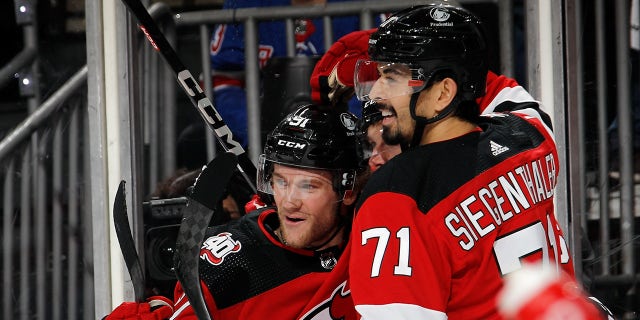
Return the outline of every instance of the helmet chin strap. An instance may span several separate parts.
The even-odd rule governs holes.
[[[413,148],[419,145],[425,128],[427,124],[434,123],[441,120],[446,117],[454,111],[458,104],[458,97],[456,96],[447,107],[446,107],[438,114],[430,118],[423,117],[421,116],[417,116],[416,111],[417,101],[419,96],[422,91],[411,94],[411,96],[409,108],[411,116],[416,122],[413,134],[412,139],[407,149]]]

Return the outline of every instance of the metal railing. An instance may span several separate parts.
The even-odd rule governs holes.
[[[589,245],[593,251],[583,250],[583,266],[593,293],[613,302],[613,308],[622,319],[636,319],[639,311],[640,297],[637,290],[639,276],[638,263],[640,243],[640,181],[637,177],[640,170],[640,150],[634,147],[634,140],[639,139],[636,120],[640,115],[640,99],[631,100],[640,90],[637,76],[640,72],[638,52],[630,50],[629,35],[633,34],[630,22],[631,12],[628,1],[612,2],[597,0],[589,3],[593,7],[585,7],[587,3],[576,1],[567,1],[567,59],[570,63],[567,72],[571,95],[565,112],[571,116],[578,130],[568,138],[575,140],[573,152],[579,165],[570,178],[575,187],[572,195],[574,206],[571,215],[584,231],[582,243]],[[618,141],[612,140],[612,135],[618,135]],[[636,0],[636,16],[640,9]],[[637,59],[632,63],[632,57],[635,53]],[[611,126],[617,121],[618,128]],[[635,80],[631,78],[632,73],[636,75]]]
[[[90,235],[91,217],[86,209],[85,179],[84,170],[86,155],[83,145],[82,133],[86,131],[86,89],[87,68],[82,68],[44,102],[40,101],[40,77],[36,6],[34,1],[15,1],[15,15],[17,24],[22,29],[24,48],[7,64],[0,69],[0,87],[17,77],[21,95],[27,106],[30,115],[0,141],[0,180],[2,228],[2,319],[89,319],[93,313],[93,271]]]
[[[79,71],[0,142],[0,176],[2,197],[2,240],[3,300],[2,319],[70,319],[81,314],[92,315],[93,273],[90,235],[91,219],[90,211],[86,209],[85,199],[90,196],[82,191],[86,190],[84,170],[86,155],[83,145],[87,141],[82,139],[85,121],[86,96],[81,89],[86,85],[87,67]]]

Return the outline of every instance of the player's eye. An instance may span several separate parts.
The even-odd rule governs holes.
[[[287,187],[287,183],[284,179],[280,178],[275,178],[272,180],[272,184],[274,188],[283,189]]]
[[[307,192],[312,192],[318,188],[318,186],[312,182],[306,181],[298,184],[298,188],[302,191]]]

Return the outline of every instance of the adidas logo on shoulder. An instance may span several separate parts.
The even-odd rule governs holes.
[[[490,146],[492,155],[496,156],[500,154],[509,150],[509,148],[505,146],[503,146],[491,140],[490,141]]]

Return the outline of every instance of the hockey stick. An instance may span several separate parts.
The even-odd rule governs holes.
[[[218,141],[226,151],[233,153],[238,156],[238,169],[254,192],[257,193],[253,179],[256,175],[256,167],[247,156],[241,157],[245,152],[241,145],[233,139],[233,134],[211,102],[192,75],[182,62],[144,6],[139,0],[122,0],[131,13],[137,18],[140,28],[147,38],[155,50],[159,51],[165,60],[170,66],[176,75],[179,83],[189,97],[190,101],[196,108],[211,130],[213,130]]]
[[[174,265],[177,278],[180,282],[189,301],[197,317],[201,320],[211,320],[202,294],[198,266],[200,251],[206,229],[214,213],[216,206],[222,199],[226,187],[233,175],[234,169],[238,165],[237,158],[234,154],[226,152],[217,156],[202,170],[195,183],[186,207],[182,211],[182,220],[177,237],[174,256]]]
[[[115,229],[122,253],[128,270],[130,275],[134,291],[135,302],[143,302],[145,299],[145,286],[144,275],[136,249],[132,235],[127,212],[125,190],[125,182],[123,179],[120,183],[115,197],[113,209],[113,216]]]

